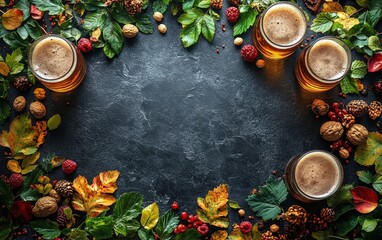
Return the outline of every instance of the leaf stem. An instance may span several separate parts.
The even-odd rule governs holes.
[[[0,10],[0,13],[2,14],[6,13],[4,11]]]

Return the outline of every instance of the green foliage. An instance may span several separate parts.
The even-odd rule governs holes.
[[[42,235],[43,239],[53,239],[60,236],[61,234],[61,232],[56,222],[54,222],[48,219],[40,219],[30,222],[31,227],[38,233]]]
[[[31,0],[31,3],[35,5],[36,5],[37,8],[42,11],[46,11],[50,14],[48,15],[57,15],[61,13],[65,10],[61,0],[52,0],[48,1],[44,0]]]
[[[11,204],[12,204],[13,200],[14,197],[11,189],[9,184],[7,184],[1,177],[0,180],[0,205],[4,205],[8,208],[10,208]]]
[[[24,67],[24,64],[19,62],[22,60],[23,56],[23,55],[20,48],[18,48],[11,53],[12,54],[7,54],[5,60],[6,63],[10,69],[10,74],[13,75],[17,74],[23,71]]]
[[[325,12],[318,14],[314,20],[311,26],[311,30],[315,32],[325,33],[329,32],[332,27],[334,23],[334,19],[338,18],[336,17],[338,16],[334,13],[323,13]]]
[[[49,119],[47,123],[47,126],[49,130],[55,130],[61,123],[61,116],[58,114],[56,114],[49,118]]]
[[[280,206],[281,203],[286,200],[288,194],[286,186],[283,180],[281,179],[278,180],[273,178],[267,180],[265,185],[259,187],[259,192],[251,195],[247,198],[247,202],[252,210],[256,212],[256,216],[262,217],[265,221],[271,219],[275,219],[282,210]]]
[[[352,201],[352,196],[350,192],[350,191],[353,187],[353,185],[349,184],[345,185],[343,185],[339,190],[327,199],[327,205],[332,208],[336,208],[338,206],[342,204],[351,203]]]
[[[0,240],[3,240],[10,239],[8,238],[12,231],[12,223],[10,219],[4,217],[0,217]]]
[[[76,229],[71,229],[69,234],[68,236],[68,240],[88,240],[86,232],[83,230],[82,230],[75,228]]]
[[[365,144],[358,146],[354,156],[354,160],[358,163],[365,166],[370,166],[375,165],[375,169],[377,173],[382,174],[382,134],[377,132],[371,132]]]
[[[351,69],[351,78],[364,78],[364,77],[367,73],[367,66],[365,62],[360,60],[355,60],[352,62]]]
[[[379,193],[382,194],[382,175],[378,174],[376,174],[373,176],[371,172],[367,171],[357,171],[357,175],[359,178],[359,180],[367,184],[372,184],[373,188]]]
[[[198,231],[196,229],[190,228],[192,229],[188,229],[183,233],[177,234],[174,239],[175,240],[196,240],[200,239],[200,235]]]
[[[176,228],[179,223],[179,219],[177,214],[175,212],[171,211],[167,211],[164,215],[160,217],[155,229],[156,234],[158,235],[161,240],[170,240],[172,237],[173,230]]]
[[[250,8],[248,11],[241,13],[240,17],[238,21],[234,26],[234,31],[233,35],[236,36],[244,33],[252,26],[253,26],[259,13],[257,13],[259,12],[255,9]]]
[[[358,84],[356,79],[362,79],[367,73],[367,66],[365,62],[360,60],[354,60],[352,63],[350,71],[341,81],[340,83],[341,91],[346,94],[357,94],[359,93]]]
[[[340,85],[342,93],[347,94],[358,94],[359,92],[357,81],[356,79],[352,78],[351,77],[347,75],[340,81]]]
[[[357,211],[348,211],[339,219],[335,222],[335,227],[336,225],[335,231],[335,235],[340,236],[345,236],[357,226],[358,222],[358,216],[356,212]]]
[[[86,224],[85,230],[91,234],[91,235],[97,239],[107,239],[112,237],[114,232],[113,229],[113,220],[112,216],[98,216],[100,217],[88,218],[85,221],[85,226]]]

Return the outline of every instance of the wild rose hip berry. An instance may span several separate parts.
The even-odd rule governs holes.
[[[230,7],[226,9],[226,15],[228,22],[233,23],[237,22],[240,16],[240,13],[238,8],[236,7]]]
[[[65,160],[62,164],[62,170],[63,170],[65,174],[70,174],[74,172],[76,170],[77,166],[76,162],[72,161],[74,160]]]
[[[90,40],[86,38],[81,38],[78,42],[77,46],[79,50],[83,53],[87,53],[91,51],[92,49],[92,44]]]
[[[178,232],[181,233],[185,232],[187,228],[184,224],[179,224],[177,228]]]
[[[256,48],[252,45],[248,44],[244,46],[243,47],[240,52],[240,53],[242,57],[245,62],[253,62],[256,58],[258,54]]]
[[[251,232],[252,228],[252,224],[248,221],[244,221],[240,224],[239,228],[240,226],[240,231],[243,233],[247,233]]]
[[[183,212],[180,214],[180,218],[185,221],[188,219],[188,213],[187,212]]]
[[[171,206],[171,209],[175,211],[179,209],[179,205],[178,202],[174,201]]]
[[[200,225],[197,229],[198,232],[202,235],[207,235],[209,230],[209,227],[205,224],[201,224],[203,225]]]
[[[9,178],[8,181],[12,189],[16,189],[21,187],[23,183],[23,176],[20,174],[16,173],[12,173]]]

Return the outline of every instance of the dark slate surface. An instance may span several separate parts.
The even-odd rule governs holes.
[[[324,120],[317,120],[307,106],[315,98],[321,98],[330,102],[343,99],[338,97],[339,88],[320,94],[308,93],[299,87],[294,76],[294,65],[301,48],[291,57],[282,61],[267,61],[265,69],[257,69],[254,63],[248,64],[243,62],[239,54],[240,48],[233,46],[232,26],[227,24],[227,32],[222,32],[220,26],[225,22],[225,17],[218,23],[216,36],[213,44],[209,44],[202,38],[196,46],[185,50],[178,37],[181,27],[168,12],[163,23],[167,25],[169,31],[163,36],[157,31],[150,35],[141,34],[135,39],[126,41],[123,51],[117,58],[111,61],[106,58],[101,51],[96,50],[86,56],[88,70],[83,84],[70,96],[50,93],[45,101],[48,107],[48,117],[59,112],[63,120],[59,129],[49,133],[45,143],[41,148],[43,156],[53,153],[75,160],[79,166],[76,173],[86,176],[89,180],[102,171],[117,169],[121,171],[118,194],[128,191],[138,191],[143,193],[146,204],[156,200],[162,209],[167,209],[175,199],[186,210],[194,211],[196,207],[196,198],[221,183],[228,183],[230,188],[230,198],[243,205],[252,188],[263,184],[273,170],[277,170],[277,175],[281,177],[286,161],[296,154],[315,149],[329,150],[329,144],[320,138],[319,129]],[[345,165],[345,183],[355,180],[354,164]],[[374,121],[364,120],[371,130],[376,130]],[[244,37],[245,43],[252,43],[250,31]],[[65,177],[61,171],[57,169],[53,178]],[[366,83],[375,81],[377,75],[370,75]],[[366,100],[370,101],[376,97],[370,92]],[[221,53],[216,53],[218,47]]]

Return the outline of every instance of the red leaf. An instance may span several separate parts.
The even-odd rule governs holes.
[[[368,61],[368,72],[376,72],[382,69],[382,53],[375,53]]]
[[[365,214],[373,211],[378,205],[378,197],[377,192],[372,189],[363,186],[359,186],[352,189],[351,192],[353,199],[353,203],[357,211]]]
[[[34,5],[32,4],[31,3],[30,8],[31,17],[36,20],[40,20],[43,16],[44,14],[45,13],[41,11]]]
[[[2,17],[2,23],[3,27],[7,30],[14,30],[18,28],[22,23],[23,19],[23,11],[19,9],[15,8],[11,9],[10,9],[3,14]]]

